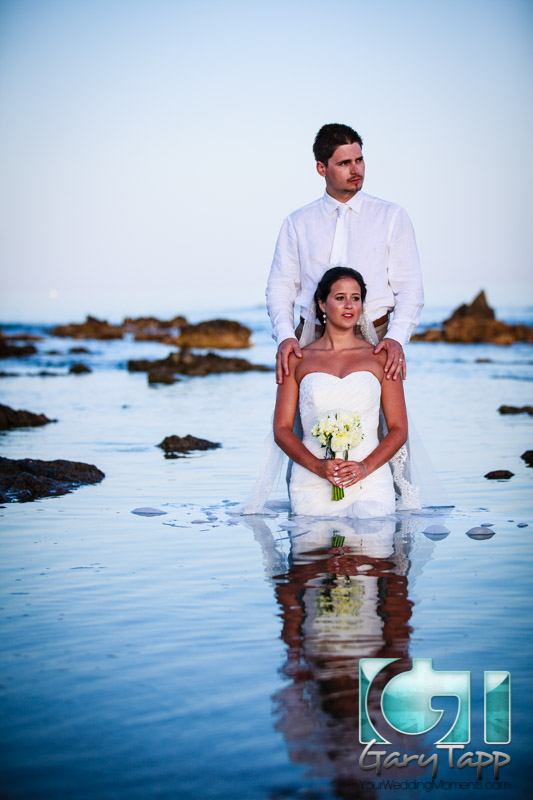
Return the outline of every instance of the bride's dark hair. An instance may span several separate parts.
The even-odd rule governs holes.
[[[367,292],[366,285],[362,276],[358,271],[348,267],[337,266],[331,268],[325,272],[318,284],[314,296],[315,313],[317,320],[323,329],[325,327],[322,318],[322,313],[320,309],[318,301],[325,302],[331,290],[332,285],[341,278],[352,278],[359,284],[361,292],[361,299],[364,304]]]

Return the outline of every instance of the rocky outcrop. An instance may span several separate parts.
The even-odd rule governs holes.
[[[69,337],[77,339],[92,339],[109,340],[122,338],[125,333],[133,334],[135,339],[141,341],[159,341],[174,344],[179,330],[187,324],[186,318],[182,316],[177,316],[169,320],[160,320],[154,317],[142,317],[136,318],[126,317],[120,325],[114,325],[104,320],[100,320],[89,315],[83,323],[72,323],[54,327],[51,331],[52,335],[60,337]]]
[[[413,335],[412,340],[417,341],[460,343],[490,343],[500,345],[509,345],[517,341],[533,341],[533,327],[521,324],[512,325],[496,320],[494,310],[488,305],[484,291],[481,291],[470,305],[463,304],[454,311],[450,318],[444,321],[441,328],[432,328],[422,333]]]
[[[178,453],[185,454],[195,450],[204,451],[221,447],[221,443],[214,443],[188,434],[183,437],[173,435],[166,437],[157,446],[164,450],[165,455]]]
[[[23,427],[33,427],[45,425],[58,420],[50,420],[43,414],[36,414],[32,412],[24,410],[16,410],[4,405],[0,405],[0,430],[6,430]]]
[[[527,465],[529,467],[533,467],[533,450],[526,450],[520,457]]]
[[[54,336],[81,339],[96,339],[105,340],[120,339],[126,334],[133,334],[135,341],[154,341],[182,347],[233,349],[240,349],[250,346],[251,330],[238,322],[229,320],[217,319],[200,323],[196,325],[189,325],[185,317],[178,315],[168,320],[160,320],[154,317],[127,317],[118,326],[88,315],[84,323],[72,323],[55,327],[49,332]]]
[[[156,367],[148,370],[148,383],[152,385],[161,384],[171,385],[181,380],[170,370],[163,368]]]
[[[21,338],[26,341],[26,337],[13,337],[7,336],[0,330],[0,358],[20,357],[24,357],[38,353],[36,348],[33,344],[18,345],[11,343]],[[35,339],[39,337],[29,337]]]
[[[520,407],[508,405],[503,405],[498,408],[499,413],[503,415],[514,415],[524,413],[533,416],[533,406],[528,405]]]
[[[74,374],[85,374],[93,372],[88,366],[82,363],[75,363],[70,366],[69,373]]]
[[[54,327],[51,331],[51,335],[59,337],[69,337],[77,339],[94,339],[107,340],[120,339],[123,335],[123,331],[122,327],[113,325],[104,320],[100,320],[88,315],[84,323],[72,323]]]
[[[134,334],[135,341],[157,341],[162,343],[174,345],[176,341],[177,334],[183,327],[187,325],[187,321],[185,317],[179,315],[169,320],[160,320],[154,317],[125,318],[122,325],[125,332]]]
[[[183,347],[229,349],[238,349],[250,347],[251,330],[238,322],[221,319],[216,319],[193,325],[188,325],[182,328],[181,333],[176,340],[177,345]]]
[[[195,354],[183,348],[181,351],[170,353],[167,358],[155,361],[141,360],[129,360],[128,365],[128,370],[134,372],[148,372],[154,369],[163,370],[171,375],[178,374],[193,376],[205,376],[209,374],[218,374],[230,372],[264,371],[271,371],[270,367],[252,364],[245,359],[220,356],[211,352],[205,355]]]
[[[62,495],[82,485],[99,483],[106,475],[93,465],[63,460],[45,461],[30,459],[15,460],[0,457],[0,502],[9,502],[13,501],[26,502],[42,497]]]
[[[507,470],[495,470],[488,473],[483,477],[492,480],[505,480],[510,479],[515,474]]]

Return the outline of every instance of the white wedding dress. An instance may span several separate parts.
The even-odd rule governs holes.
[[[377,447],[381,391],[381,384],[374,374],[368,371],[358,371],[341,378],[327,373],[315,372],[306,374],[300,383],[299,406],[303,429],[303,443],[316,457],[323,458],[326,451],[310,433],[318,418],[328,412],[339,410],[355,412],[360,416],[364,437],[360,443],[349,451],[349,460],[361,461]],[[345,497],[337,502],[331,499],[332,484],[294,462],[289,488],[292,512],[298,515],[308,515],[322,517],[344,517],[367,518],[385,516],[395,513],[395,495],[391,468],[387,463],[356,484],[344,488]],[[342,458],[343,454],[338,452],[337,457]]]

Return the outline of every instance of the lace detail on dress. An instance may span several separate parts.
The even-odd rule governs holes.
[[[399,497],[397,504],[397,509],[416,509],[421,508],[420,489],[411,482],[409,474],[409,463],[410,463],[407,445],[404,444],[390,460],[394,483]]]

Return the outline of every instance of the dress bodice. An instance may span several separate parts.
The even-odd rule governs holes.
[[[381,394],[381,384],[375,375],[368,371],[357,371],[349,374],[342,378],[323,372],[314,372],[306,374],[300,384],[299,404],[305,443],[314,453],[321,449],[320,443],[312,437],[311,430],[320,416],[331,411],[344,410],[359,414],[364,435],[364,439],[360,446],[369,452],[376,446]]]
[[[381,396],[381,383],[373,373],[368,371],[357,371],[342,378],[323,372],[310,372],[301,380],[299,390],[299,405],[303,431],[303,442],[307,449],[321,460],[327,453],[311,432],[319,417],[329,412],[340,410],[356,413],[360,416],[363,439],[354,447],[349,450],[349,460],[360,461],[368,456],[378,445],[378,428]],[[293,467],[290,485],[291,503],[294,514],[328,517],[346,516],[363,518],[368,517],[385,516],[394,512],[394,492],[390,467],[385,464],[357,483],[345,488],[345,498],[338,501],[331,501],[331,483],[296,463]],[[336,453],[337,458],[343,458],[344,453]]]

